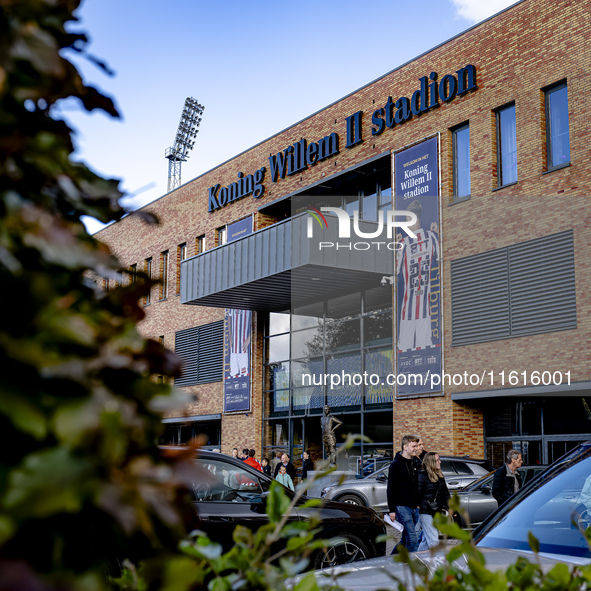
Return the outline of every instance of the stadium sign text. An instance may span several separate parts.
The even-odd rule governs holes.
[[[371,136],[381,135],[387,129],[391,129],[440,106],[440,102],[447,103],[471,91],[477,90],[475,65],[468,64],[452,74],[447,74],[440,78],[435,71],[419,79],[419,88],[413,92],[410,98],[402,96],[394,100],[389,95],[384,105],[373,112],[371,119]],[[301,172],[339,154],[340,137],[335,131],[318,140],[310,141],[305,138],[268,157],[271,182],[275,183],[284,178]],[[251,174],[238,173],[238,180],[224,187],[217,183],[208,189],[208,212],[211,213],[249,195],[258,199],[264,194],[265,188],[263,184],[267,168],[264,166]],[[362,111],[358,111],[345,118],[345,148],[349,149],[363,142]]]

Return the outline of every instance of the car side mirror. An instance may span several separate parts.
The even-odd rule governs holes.
[[[479,489],[485,494],[491,494],[492,489],[490,485],[486,484],[488,485],[484,485]]]
[[[376,478],[376,480],[380,482],[384,482],[387,481],[387,477],[385,473],[380,473]]]

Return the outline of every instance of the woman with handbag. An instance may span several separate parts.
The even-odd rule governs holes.
[[[419,505],[420,521],[423,533],[422,540],[419,546],[418,550],[425,550],[437,545],[439,540],[438,533],[433,524],[433,517],[436,512],[440,513],[448,509],[448,500],[450,496],[441,468],[441,461],[438,454],[434,452],[428,452],[423,459],[423,469],[419,471],[418,480]]]

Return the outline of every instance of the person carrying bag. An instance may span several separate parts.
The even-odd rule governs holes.
[[[423,469],[419,472],[418,479],[419,507],[420,521],[423,533],[422,539],[420,544],[418,550],[425,550],[433,547],[438,544],[439,540],[438,532],[433,524],[433,517],[436,512],[441,513],[448,510],[448,500],[450,496],[443,474],[440,467],[441,463],[438,453],[430,452],[425,455],[423,462]]]

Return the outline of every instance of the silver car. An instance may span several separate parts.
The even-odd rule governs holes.
[[[456,522],[462,527],[471,529],[479,525],[492,513],[498,508],[497,500],[492,496],[492,484],[494,471],[462,489],[457,492],[463,512],[455,516]],[[532,466],[523,466],[518,469],[521,475],[523,487],[539,474],[545,470],[548,466],[537,465]]]
[[[364,478],[347,480],[339,484],[332,484],[322,489],[321,497],[347,503],[371,507],[378,512],[388,512],[387,495],[387,484],[389,464],[374,473]],[[450,491],[458,490],[464,487],[490,472],[491,466],[483,460],[476,460],[464,457],[441,456],[441,468]]]

